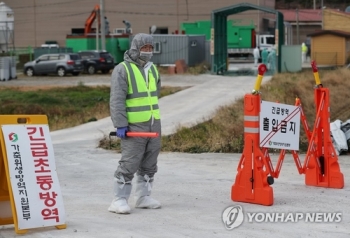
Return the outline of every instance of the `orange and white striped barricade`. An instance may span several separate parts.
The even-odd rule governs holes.
[[[244,98],[244,149],[240,161],[238,165],[236,178],[231,190],[231,200],[236,201],[266,205],[273,205],[273,190],[270,186],[273,182],[273,178],[269,174],[268,170],[263,171],[264,161],[262,161],[263,155],[259,143],[259,118],[261,98],[259,91],[263,76],[266,71],[266,66],[262,63],[258,69],[258,74],[254,88],[251,94],[246,94]]]
[[[337,155],[333,145],[330,133],[330,111],[329,90],[322,85],[319,77],[317,65],[314,60],[311,65],[313,70],[316,86],[314,90],[314,98],[317,112],[313,130],[309,143],[308,150],[304,161],[305,181],[305,185],[335,188],[344,188],[344,177],[340,170],[340,168]]]

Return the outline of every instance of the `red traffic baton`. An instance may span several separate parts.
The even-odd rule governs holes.
[[[126,135],[128,137],[149,137],[154,138],[159,136],[159,133],[155,132],[127,132]],[[110,132],[109,136],[116,136],[116,132],[115,131],[111,131],[113,132]]]
[[[126,136],[131,137],[157,137],[159,136],[159,133],[155,132],[128,132],[127,131]]]

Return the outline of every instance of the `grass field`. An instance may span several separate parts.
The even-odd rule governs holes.
[[[49,126],[51,131],[72,127],[85,123],[98,120],[110,116],[109,111],[109,106],[110,88],[106,86],[90,87],[81,84],[73,87],[40,87],[36,89],[34,87],[14,88],[0,88],[0,114],[7,115],[25,114],[29,115],[38,114],[43,114],[48,116]],[[174,93],[183,89],[179,87],[162,87],[161,93],[161,97]]]

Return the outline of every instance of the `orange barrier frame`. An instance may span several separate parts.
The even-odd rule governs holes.
[[[309,140],[309,146],[304,163],[305,177],[305,185],[334,188],[344,188],[344,177],[340,170],[337,154],[332,143],[330,132],[330,113],[329,90],[322,85],[320,81],[317,67],[314,61],[312,63],[312,67],[316,83],[315,93],[314,96],[317,112],[313,131],[310,139]]]
[[[259,121],[261,97],[259,91],[263,75],[266,70],[266,65],[259,65],[259,72],[254,89],[251,94],[246,94],[244,98],[244,149],[239,163],[237,169],[237,173],[235,181],[231,189],[231,199],[235,201],[259,204],[269,206],[273,204],[273,190],[271,186],[274,182],[274,178],[278,178],[281,170],[286,151],[281,149],[275,171],[274,169],[267,148],[260,148],[259,127]],[[315,100],[317,112],[314,129],[311,132],[304,113],[302,109],[300,99],[296,98],[295,105],[300,107],[301,119],[309,144],[308,150],[303,165],[301,163],[297,151],[291,150],[299,174],[305,174],[305,185],[335,188],[344,188],[344,179],[338,163],[338,159],[333,146],[330,135],[329,114],[329,91],[321,85],[315,61],[312,65],[317,86],[315,90]]]

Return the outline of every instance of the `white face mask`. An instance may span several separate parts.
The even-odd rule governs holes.
[[[152,58],[153,54],[153,52],[146,52],[142,51],[140,52],[140,56],[139,58],[144,61],[147,62]]]

